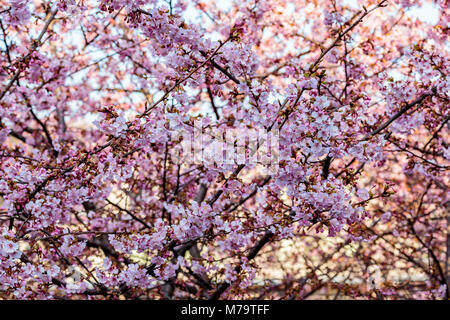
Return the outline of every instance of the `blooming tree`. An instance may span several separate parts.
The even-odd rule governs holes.
[[[10,299],[129,299],[133,298],[168,299],[305,299],[309,297],[380,299],[448,299],[450,245],[449,146],[449,4],[447,0],[250,0],[246,1],[166,0],[34,0],[0,0],[0,297]],[[207,146],[206,137],[236,149],[240,142],[241,156]],[[411,11],[430,6],[436,14],[437,20],[417,19]],[[200,141],[200,155],[189,153],[193,144]],[[249,131],[260,133],[257,140],[248,139]],[[180,133],[193,135],[193,140],[181,139]],[[248,161],[254,155],[269,161]]]

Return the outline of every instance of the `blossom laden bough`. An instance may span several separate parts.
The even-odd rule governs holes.
[[[422,7],[424,1],[322,1],[288,0],[230,1],[225,9],[218,1],[137,1],[121,0],[83,1],[64,0],[36,2],[7,0],[0,3],[0,297],[23,299],[244,298],[304,299],[309,297],[387,299],[449,299],[449,250],[448,246],[449,198],[448,104],[449,100],[448,2],[439,0],[429,2],[439,18],[434,22],[415,19],[410,10]]]

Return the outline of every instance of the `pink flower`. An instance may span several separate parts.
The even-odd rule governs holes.
[[[359,188],[357,192],[357,196],[363,200],[364,201],[369,199],[370,197],[370,195],[367,189],[363,188]]]

